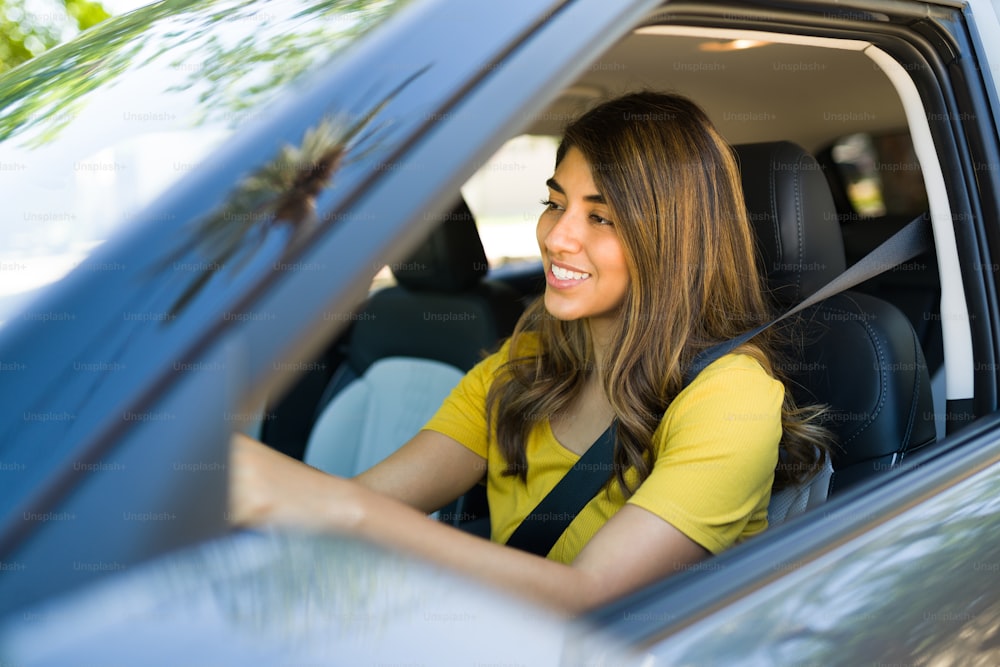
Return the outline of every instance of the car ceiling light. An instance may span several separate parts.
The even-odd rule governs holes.
[[[770,42],[758,40],[746,39],[736,39],[725,41],[710,41],[702,43],[698,46],[698,50],[705,52],[726,52],[744,50],[768,45]]]
[[[783,44],[809,46],[842,50],[861,51],[870,46],[870,42],[859,40],[821,37],[754,30],[673,25],[646,25],[633,30],[634,34],[645,35],[687,37],[692,37],[719,42],[732,42],[745,40],[770,44]]]

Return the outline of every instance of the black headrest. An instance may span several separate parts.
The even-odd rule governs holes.
[[[405,262],[393,266],[393,272],[399,284],[409,289],[421,291],[460,292],[474,286],[488,271],[487,259],[471,211],[461,198],[455,208],[443,218],[441,223]]]
[[[817,161],[801,147],[793,143],[783,141],[734,146],[741,170],[744,195],[770,289],[779,303],[789,305],[799,302],[844,271],[846,267],[842,238],[837,213],[828,183]]]

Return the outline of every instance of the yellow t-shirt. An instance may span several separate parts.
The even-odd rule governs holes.
[[[730,353],[709,365],[672,402],[653,436],[656,454],[652,472],[627,501],[653,513],[714,554],[767,528],[766,516],[781,435],[780,419],[784,388],[750,356]],[[504,543],[522,521],[580,458],[555,439],[548,420],[535,424],[527,441],[527,483],[516,477],[501,474],[507,465],[486,422],[486,395],[499,369],[508,359],[509,340],[499,351],[483,360],[464,377],[424,428],[447,435],[487,460],[487,489],[493,541]],[[611,484],[609,494],[602,490],[580,512],[549,552],[548,558],[570,564],[595,533],[627,502],[616,482]],[[631,468],[625,476],[634,489],[637,477]]]

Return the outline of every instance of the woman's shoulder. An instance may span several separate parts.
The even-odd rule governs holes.
[[[731,457],[745,465],[752,461],[772,470],[781,434],[782,407],[784,399],[784,386],[753,357],[745,354],[729,354],[708,365],[669,405],[654,436],[657,458],[671,451],[671,460],[700,460],[709,449],[714,457]]]
[[[777,379],[753,356],[741,353],[729,353],[711,363],[696,376],[687,387],[677,395],[664,418],[694,410],[700,413],[715,406],[734,409],[737,405],[742,410],[780,414],[780,409],[784,396],[784,385]]]
[[[541,345],[538,334],[534,332],[523,332],[518,335],[509,337],[502,341],[497,349],[483,358],[474,370],[484,373],[490,377],[495,376],[505,364],[515,359],[536,356],[539,352]]]
[[[535,331],[526,331],[521,333],[517,337],[515,350],[516,356],[536,356],[540,351],[542,347],[541,335]],[[508,344],[513,339],[508,339]]]
[[[765,385],[774,383],[781,384],[753,355],[738,352],[734,352],[725,355],[714,361],[702,370],[690,384],[688,388],[709,383],[718,383],[724,379],[734,381]]]
[[[541,349],[541,341],[540,336],[537,332],[531,331],[525,331],[505,339],[495,353],[487,358],[495,358],[504,362],[517,358],[537,356]]]

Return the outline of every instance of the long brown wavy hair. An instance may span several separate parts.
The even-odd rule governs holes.
[[[750,330],[771,319],[733,151],[697,104],[677,95],[640,91],[598,105],[568,126],[556,154],[556,166],[573,146],[585,156],[595,184],[608,203],[627,263],[631,282],[612,333],[609,358],[603,367],[603,387],[618,420],[614,475],[626,497],[635,491],[626,482],[625,471],[635,469],[640,483],[650,474],[655,454],[652,437],[671,402],[684,386],[685,373],[699,352]],[[512,338],[509,358],[489,390],[487,405],[507,467],[505,473],[527,479],[525,444],[532,426],[561,412],[577,394],[595,369],[594,349],[586,320],[561,321],[548,314],[540,298],[521,317]],[[798,407],[787,390],[782,408],[782,458],[776,470],[774,489],[808,480],[823,464],[832,440],[829,431],[819,424],[821,406]],[[776,334],[769,329],[738,350],[751,356],[780,381]],[[518,342],[529,332],[538,339],[538,351],[525,356]]]

